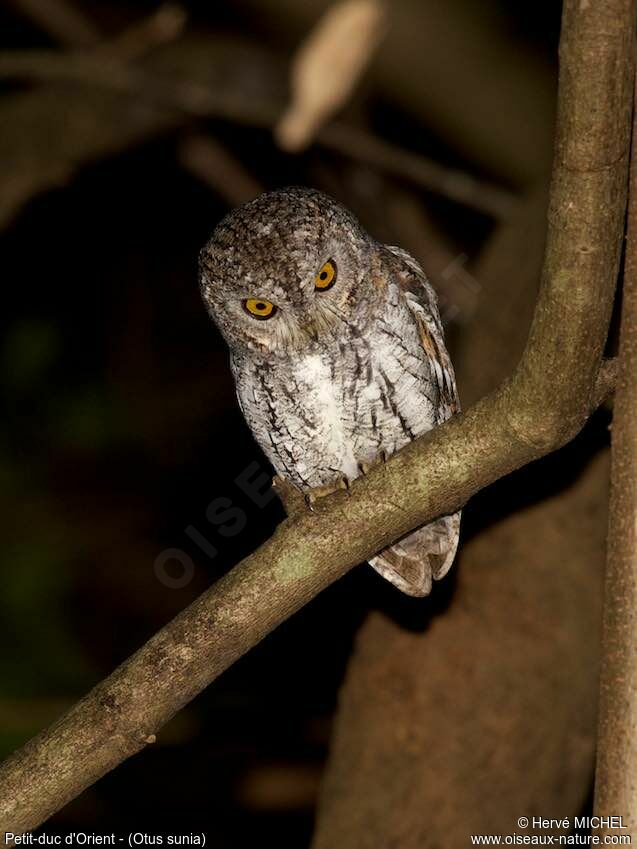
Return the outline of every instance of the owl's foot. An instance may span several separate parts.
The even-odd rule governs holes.
[[[349,491],[350,487],[350,480],[345,476],[340,476],[331,483],[313,488],[305,494],[305,501],[307,506],[310,510],[314,509],[314,504],[319,500],[338,491]]]
[[[278,475],[272,478],[272,486],[283,505],[287,515],[291,517],[307,510],[306,499],[301,491],[293,484],[288,480]]]
[[[358,465],[361,475],[366,476],[375,466],[380,465],[386,463],[389,455],[386,451],[382,450],[379,453],[378,458],[375,462],[371,463],[364,461],[359,462]]]
[[[278,475],[272,478],[272,486],[282,503],[288,516],[292,517],[308,510],[314,511],[314,504],[319,500],[338,491],[349,491],[350,483],[347,477],[341,476],[331,483],[313,488],[304,494],[293,484],[288,480]]]
[[[306,506],[311,510],[314,510],[314,505],[317,501],[338,491],[345,491],[349,493],[351,484],[350,479],[344,475],[340,475],[332,482],[328,484],[311,488],[304,496]],[[374,466],[384,464],[387,460],[389,456],[385,450],[380,451],[377,459],[374,463],[370,463],[363,461],[358,464],[358,468],[361,475],[367,475]]]

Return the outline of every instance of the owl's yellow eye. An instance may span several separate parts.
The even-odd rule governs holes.
[[[332,260],[328,260],[322,267],[315,278],[315,289],[321,291],[325,291],[331,288],[335,284],[337,276],[337,270],[335,262]]]
[[[248,298],[243,301],[243,306],[246,312],[247,312],[256,319],[263,320],[270,318],[276,313],[277,307],[272,303],[264,299],[254,298]]]

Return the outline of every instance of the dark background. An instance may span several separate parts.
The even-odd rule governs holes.
[[[5,406],[0,445],[4,535],[0,601],[0,754],[6,754],[29,738],[116,666],[194,597],[268,536],[284,514],[276,501],[260,509],[236,486],[235,479],[253,460],[270,472],[238,411],[224,345],[199,301],[196,253],[233,200],[222,187],[208,185],[183,163],[180,146],[195,131],[223,145],[263,189],[300,182],[327,190],[351,206],[376,237],[416,249],[403,232],[405,218],[387,209],[416,209],[427,226],[419,258],[442,287],[439,243],[450,258],[463,254],[470,269],[495,226],[492,218],[317,144],[295,157],[278,150],[268,129],[211,118],[149,129],[67,154],[72,165],[56,187],[38,184],[5,216],[1,235],[2,281],[0,369]],[[206,832],[213,847],[306,846],[337,695],[356,628],[370,609],[379,608],[416,628],[444,608],[455,584],[452,576],[427,601],[406,601],[367,567],[360,567],[327,591],[239,662],[160,733],[156,744],[118,768],[55,816],[46,830]],[[421,51],[417,24],[436,4],[400,2],[400,24],[390,30],[379,56],[340,118],[402,147],[480,177],[517,195],[548,174],[560,3],[453,0],[446,24],[436,29],[437,85],[425,60],[431,35],[423,30]],[[199,51],[198,69],[228,48],[213,84],[246,85],[247,98],[286,98],[287,65],[294,48],[319,15],[324,3],[230,2],[214,4],[192,1],[184,37],[151,53],[145,61],[185,67]],[[0,104],[23,118],[3,125],[5,190],[27,154],[37,163],[65,151],[65,127],[79,120],[72,101],[59,96],[31,124],[19,110],[40,86],[4,81]],[[63,48],[14,2],[0,8],[2,48]],[[153,2],[85,2],[75,4],[107,38],[154,11]],[[222,495],[246,510],[246,530],[232,539],[221,537],[205,518],[207,504]],[[166,548],[181,549],[195,563],[193,578],[177,589],[159,581],[153,564]],[[465,128],[472,75],[484,96],[484,109],[472,102],[484,138],[495,140],[490,151]],[[607,439],[603,419],[571,451],[569,463]],[[219,550],[213,559],[202,552],[185,531],[192,525]],[[466,319],[463,303],[447,328],[452,343],[461,335]],[[464,535],[493,519],[467,509]],[[523,499],[540,496],[545,479],[530,475]],[[502,487],[501,511],[523,497]],[[105,113],[104,122],[116,137],[118,121]],[[167,569],[176,580],[183,574],[174,561]],[[435,86],[446,104],[436,109]],[[474,42],[470,54],[457,48]],[[95,109],[107,109],[96,94]]]

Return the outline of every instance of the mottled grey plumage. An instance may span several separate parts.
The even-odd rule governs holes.
[[[304,491],[334,483],[340,477],[355,479],[366,465],[371,465],[451,416],[458,408],[453,370],[445,346],[434,292],[417,262],[401,249],[376,243],[345,208],[319,191],[295,187],[265,194],[228,214],[218,226],[200,256],[201,288],[206,307],[227,341],[241,409],[256,438],[278,473]],[[452,563],[457,548],[460,513],[440,519],[412,533],[369,561],[377,570],[407,594],[427,595],[433,578],[442,578]],[[316,290],[317,275],[329,260],[333,265],[336,280],[329,290]],[[246,311],[251,298],[261,312],[275,305],[267,321]]]

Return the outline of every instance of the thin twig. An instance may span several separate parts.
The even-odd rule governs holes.
[[[220,195],[231,205],[238,205],[252,199],[264,190],[259,183],[247,170],[238,159],[231,154],[225,147],[211,137],[196,133],[192,133],[182,140],[179,146],[178,155],[181,165]]]
[[[30,17],[62,45],[71,48],[95,48],[89,55],[96,61],[103,56],[117,57],[122,62],[130,61],[142,56],[154,48],[173,40],[183,32],[187,19],[186,11],[176,3],[167,2],[139,22],[130,25],[112,39],[104,40],[99,28],[85,15],[67,0],[11,0],[14,6]]]
[[[85,48],[95,46],[100,40],[100,35],[98,30],[89,18],[76,8],[70,0],[11,0],[13,6],[32,20],[55,40],[64,46],[71,48]]]
[[[375,53],[385,29],[385,10],[379,0],[341,0],[329,7],[300,46],[292,60],[290,71],[291,101],[274,128],[275,139],[284,150],[295,152],[307,147],[319,130],[347,101]]]
[[[207,85],[192,80],[175,78],[123,63],[115,56],[108,59],[88,53],[62,53],[47,50],[7,51],[0,52],[0,79],[25,79],[43,82],[70,82],[97,86],[125,95],[133,96],[184,114],[189,117],[203,118],[212,116],[253,126],[268,127],[275,121],[275,111],[271,106],[245,102],[233,93],[210,89]]]
[[[122,62],[128,62],[139,58],[156,48],[172,41],[179,37],[183,32],[187,22],[187,14],[184,8],[174,3],[164,3],[156,10],[145,18],[127,27],[115,37],[98,45],[93,54],[93,58],[115,58]]]
[[[66,55],[51,51],[5,51],[0,54],[0,79],[22,78],[44,82],[74,82],[98,86],[143,99],[191,117],[203,118],[212,116],[241,124],[269,128],[274,127],[283,106],[246,100],[230,90],[212,89],[196,81],[163,76],[144,69],[128,67],[114,58],[107,62],[90,55]],[[419,154],[413,153],[378,138],[366,131],[344,123],[335,122],[320,129],[316,138],[318,144],[341,155],[367,164],[497,219],[507,217],[515,207],[515,196],[506,190],[457,170],[445,167]]]
[[[445,167],[436,162],[421,155],[413,153],[355,127],[338,122],[334,122],[321,129],[317,137],[318,142],[327,148],[385,171],[465,206],[497,219],[506,218],[512,213],[517,203],[515,196],[505,189],[456,169]]]
[[[352,567],[434,517],[455,511],[480,489],[513,470],[565,444],[580,430],[591,409],[610,317],[622,241],[632,96],[634,0],[600,0],[588,4],[567,0],[564,6],[557,138],[545,266],[535,315],[525,352],[515,373],[492,395],[412,443],[353,484],[350,493],[339,493],[316,503],[314,513],[300,513],[285,521],[268,541],[200,597],[56,723],[10,757],[0,771],[0,832],[20,833],[34,828],[61,806],[129,756],[143,749],[170,717],[269,632]]]

